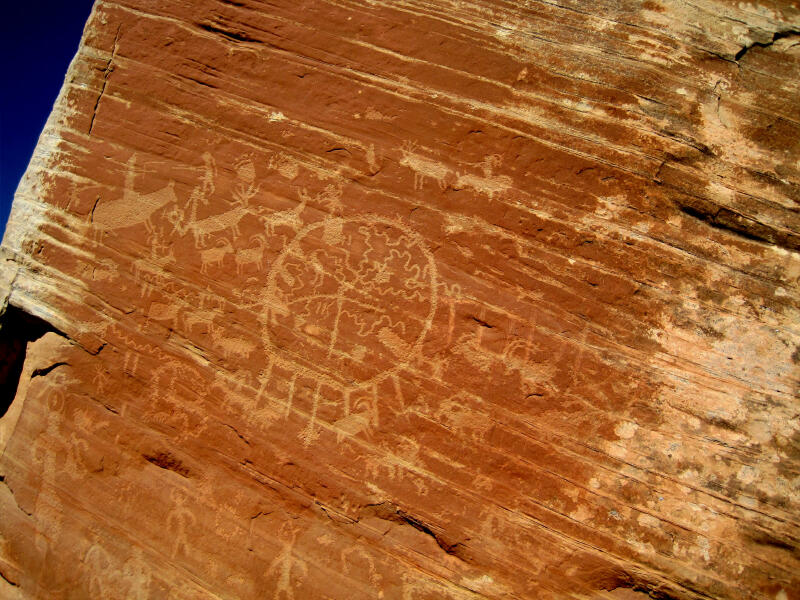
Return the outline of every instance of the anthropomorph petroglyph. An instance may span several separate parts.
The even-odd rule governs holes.
[[[295,599],[294,590],[297,580],[302,581],[308,574],[308,567],[305,561],[298,557],[295,552],[295,545],[299,529],[290,521],[283,524],[279,532],[279,536],[284,546],[267,569],[266,575],[275,578],[276,582],[273,600],[291,600]]]
[[[167,215],[173,226],[173,231],[181,235],[192,232],[197,249],[204,248],[209,235],[230,232],[234,237],[239,235],[239,224],[245,216],[252,212],[247,206],[259,189],[255,182],[255,171],[250,159],[242,159],[236,166],[237,181],[232,197],[233,207],[226,211],[201,218],[198,214],[199,205],[207,205],[215,190],[216,164],[210,153],[204,153],[203,158],[203,173],[200,183],[193,189],[186,206],[190,212],[187,217],[184,208],[175,208]]]
[[[189,531],[196,522],[196,518],[191,509],[187,504],[189,497],[187,493],[180,489],[175,489],[171,495],[174,505],[166,520],[166,527],[173,539],[171,557],[175,558],[181,550],[186,553],[189,549],[189,543],[188,539]]]

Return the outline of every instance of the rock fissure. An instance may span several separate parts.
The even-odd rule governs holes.
[[[19,583],[13,580],[1,569],[0,570],[0,578],[8,584],[13,587],[19,587]]]
[[[261,40],[254,38],[242,30],[236,31],[225,28],[217,24],[203,22],[196,24],[199,28],[207,32],[218,35],[228,40],[239,43],[240,42],[258,44],[263,44]]]
[[[226,423],[223,423],[224,426],[229,428],[230,429],[235,433],[237,437],[247,445],[250,446],[250,442],[241,434],[239,432],[235,427]]]
[[[182,462],[169,452],[165,451],[149,454],[142,454],[143,458],[150,463],[162,469],[174,472],[184,478],[189,478],[191,475],[189,468],[185,466]]]
[[[795,36],[800,36],[800,30],[794,29],[786,29],[788,30],[779,31],[774,33],[771,40],[764,42],[759,42],[757,41],[744,46],[735,54],[734,59],[737,63],[752,49],[756,47],[763,48],[767,48],[771,46],[779,40]]]
[[[0,475],[0,484],[3,485],[8,489],[9,493],[13,499],[16,507],[24,514],[28,517],[33,517],[33,512],[26,510],[23,506],[19,504],[14,490],[9,483],[5,475]]]
[[[4,357],[0,363],[0,419],[4,416],[9,409],[16,395],[26,357],[27,345],[43,336],[48,331],[54,332],[65,338],[68,337],[59,332],[48,323],[13,306],[9,305],[0,317],[0,356]],[[43,375],[64,363],[57,363],[39,372],[33,371],[32,377]]]
[[[465,549],[465,544],[459,542],[449,543],[442,534],[437,532],[429,525],[405,511],[390,502],[382,502],[382,503],[366,505],[360,512],[356,522],[367,516],[374,516],[380,519],[409,526],[432,538],[444,552],[461,560],[466,560]]]
[[[63,366],[69,366],[69,362],[57,362],[47,367],[34,369],[31,374],[31,378],[39,377],[43,377],[47,375],[57,368]]]
[[[100,91],[94,104],[88,130],[88,135],[91,136],[92,134],[100,103],[105,93],[109,78],[114,69],[113,61],[116,55],[121,26],[117,30],[114,40],[111,53],[103,72],[103,78]],[[94,213],[94,207],[92,210],[92,220]]]
[[[789,231],[784,231],[725,207],[720,206],[701,198],[686,197],[675,201],[682,213],[702,221],[708,225],[717,229],[723,230],[751,240],[783,247],[790,250],[800,250],[800,236]]]

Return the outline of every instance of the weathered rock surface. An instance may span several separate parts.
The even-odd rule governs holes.
[[[17,395],[0,422],[0,596],[12,598],[399,598],[769,598],[800,598],[800,292],[800,10],[795,2],[656,1],[395,1],[122,0],[98,3],[18,195],[3,243],[4,352],[18,357],[4,392]]]

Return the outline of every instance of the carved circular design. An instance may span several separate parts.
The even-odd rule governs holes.
[[[272,264],[265,293],[264,331],[266,340],[275,357],[285,366],[307,374],[331,385],[353,388],[368,385],[404,367],[418,351],[430,328],[436,306],[436,269],[433,257],[420,237],[394,221],[376,217],[330,218],[303,228]]]

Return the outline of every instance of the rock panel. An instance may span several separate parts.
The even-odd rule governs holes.
[[[476,2],[98,0],[58,100],[17,194],[2,246],[4,332],[25,312],[40,332],[12,342],[26,351],[12,405],[0,420],[0,572],[5,596],[21,598],[677,598],[799,598],[798,391],[800,352],[799,162],[800,10],[785,1],[733,5],[722,1]]]

